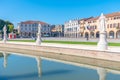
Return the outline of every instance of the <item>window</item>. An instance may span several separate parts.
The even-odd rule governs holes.
[[[95,24],[95,29],[97,29],[97,26]]]
[[[85,26],[84,29],[85,30],[86,30]]]
[[[31,25],[32,24],[29,24],[29,28]]]
[[[107,28],[109,28],[109,24],[108,23]]]
[[[112,24],[110,24],[110,28],[112,28]]]
[[[77,31],[77,27],[74,27],[74,31]]]
[[[31,25],[34,26],[34,24]]]
[[[113,25],[113,28],[117,27],[116,26],[115,22]]]
[[[27,24],[25,24],[25,27],[27,27]]]
[[[20,29],[23,30],[23,28]]]
[[[38,24],[36,23],[33,25],[38,26]]]
[[[120,23],[118,23],[118,27],[120,27]]]
[[[29,29],[30,30],[31,30],[30,26]]]
[[[114,20],[118,18],[114,17],[113,20],[114,18]]]
[[[23,24],[20,25],[23,26]]]
[[[120,19],[120,17],[119,15],[117,19]]]

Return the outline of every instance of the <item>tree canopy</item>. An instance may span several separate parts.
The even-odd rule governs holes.
[[[5,21],[1,19],[0,20],[0,32],[3,32],[3,28],[5,24],[7,28],[7,33],[11,33],[13,31],[14,27],[13,23],[12,23],[9,21]]]

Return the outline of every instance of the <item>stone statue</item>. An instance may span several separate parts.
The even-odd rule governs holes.
[[[41,24],[39,24],[38,27],[38,33],[42,34],[41,33]]]
[[[40,45],[41,43],[41,24],[39,24],[38,27],[38,31],[37,36],[36,45]]]
[[[3,28],[4,35],[3,42],[6,43],[7,39],[7,37],[6,30],[7,32],[6,24]]]
[[[100,36],[99,41],[97,45],[99,50],[107,50],[108,42],[107,44],[107,39],[106,35],[107,37],[106,28],[106,19],[104,15],[102,14],[104,13],[102,13],[99,19],[99,28]]]
[[[101,15],[99,19],[99,30],[101,33],[106,31],[106,19],[104,15],[103,14],[102,12]]]

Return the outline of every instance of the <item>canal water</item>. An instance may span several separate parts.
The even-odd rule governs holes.
[[[120,63],[118,62],[110,62],[112,61],[106,62],[106,61],[101,63],[97,60],[95,59],[88,63],[86,63],[90,60],[86,60],[87,61],[87,62],[82,62],[86,59],[79,58],[79,59],[78,59],[73,57],[72,59],[76,61],[74,61],[59,59],[60,58],[59,56],[57,57],[58,59],[54,59],[49,57],[38,56],[34,56],[26,55],[22,53],[23,54],[13,53],[15,52],[8,53],[1,51],[0,54],[0,80],[120,80]],[[68,57],[64,58],[67,59],[67,58]],[[79,60],[80,59],[81,63]]]

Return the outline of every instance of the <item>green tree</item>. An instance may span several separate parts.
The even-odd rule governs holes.
[[[13,31],[14,27],[14,26],[11,22],[7,21],[5,21],[5,23],[7,27],[7,33],[11,33]]]
[[[2,30],[5,24],[6,24],[4,20],[0,19],[0,30]]]
[[[10,24],[6,26],[8,26],[8,31],[9,33],[13,32],[14,26]]]
[[[1,19],[0,20],[0,32],[3,33],[3,28],[5,24],[7,28],[7,34],[12,32],[14,28],[13,22],[12,24],[10,21],[5,21]]]

